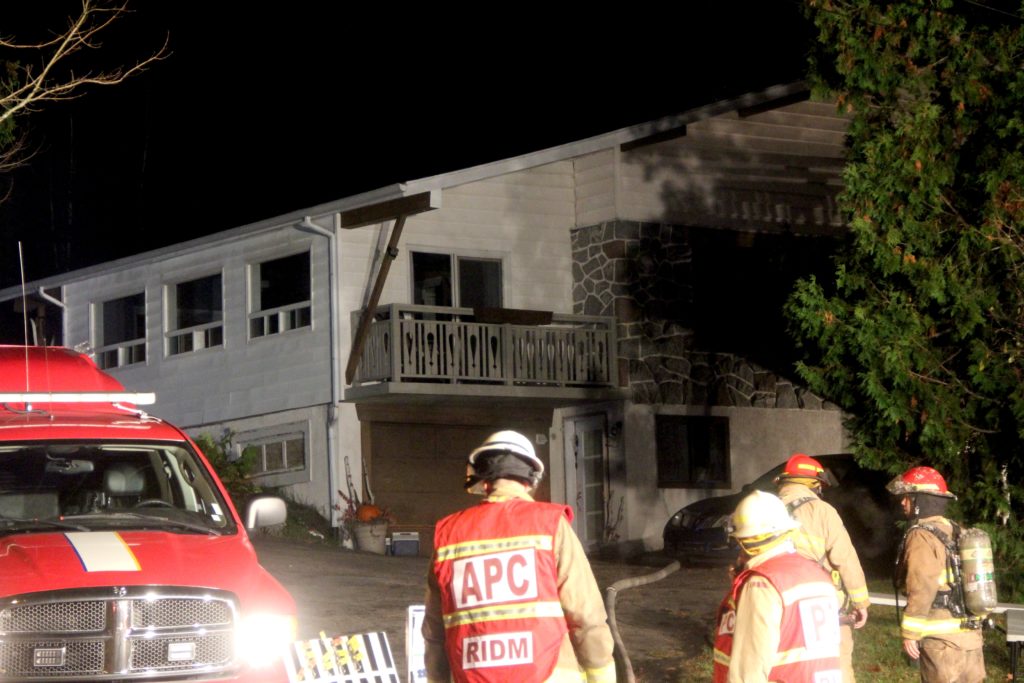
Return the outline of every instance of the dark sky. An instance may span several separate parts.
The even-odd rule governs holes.
[[[681,2],[666,6],[630,4],[528,7],[519,4],[462,6],[457,13],[430,3],[428,8],[382,5],[374,11],[356,3],[320,2],[258,3],[229,1],[133,0],[134,14],[120,21],[93,58],[132,61],[153,51],[169,36],[171,54],[145,74],[114,88],[93,89],[77,101],[49,106],[20,123],[36,155],[13,175],[13,194],[0,208],[0,287],[17,283],[17,240],[23,240],[29,280],[169,244],[390,184],[500,159],[593,135],[804,76],[809,31],[797,0]],[[7,34],[61,26],[56,8],[76,5],[18,0],[0,5],[0,29]]]

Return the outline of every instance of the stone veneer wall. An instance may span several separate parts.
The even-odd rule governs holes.
[[[791,408],[816,410],[837,408],[794,383],[733,354],[694,350],[689,314],[692,297],[692,255],[686,227],[628,221],[613,221],[572,230],[574,314],[617,316],[620,380],[629,386],[635,403]]]

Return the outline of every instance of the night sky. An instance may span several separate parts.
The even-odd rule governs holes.
[[[36,156],[6,179],[14,182],[10,198],[0,206],[0,287],[18,282],[17,240],[23,240],[28,280],[121,257],[372,189],[554,146],[804,76],[810,32],[797,0],[684,2],[658,7],[622,3],[600,11],[595,5],[530,7],[519,4],[463,6],[458,13],[430,3],[428,7],[389,5],[370,10],[358,3],[299,2],[262,5],[235,1],[133,0],[134,13],[120,22],[94,58],[130,61],[155,51],[169,35],[171,55],[142,75],[113,88],[95,88],[74,102],[49,105],[20,123]],[[58,11],[76,3],[9,0],[0,7],[0,30],[7,35],[62,25]]]

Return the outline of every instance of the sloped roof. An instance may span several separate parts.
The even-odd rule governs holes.
[[[472,182],[541,166],[616,147],[657,140],[689,125],[731,112],[742,111],[754,112],[807,98],[810,90],[802,80],[698,107],[685,112],[622,128],[595,136],[513,157],[424,178],[415,179],[298,210],[157,249],[33,281],[29,285],[34,292],[41,287],[53,287],[125,266],[158,261],[172,254],[181,254],[299,222],[307,218],[316,220],[427,193],[433,193]],[[0,301],[20,296],[20,286],[0,290]]]

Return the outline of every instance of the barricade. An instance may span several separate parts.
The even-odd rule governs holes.
[[[319,639],[295,641],[286,653],[285,665],[290,683],[399,683],[399,678],[386,634],[382,632],[330,637],[321,631]]]

